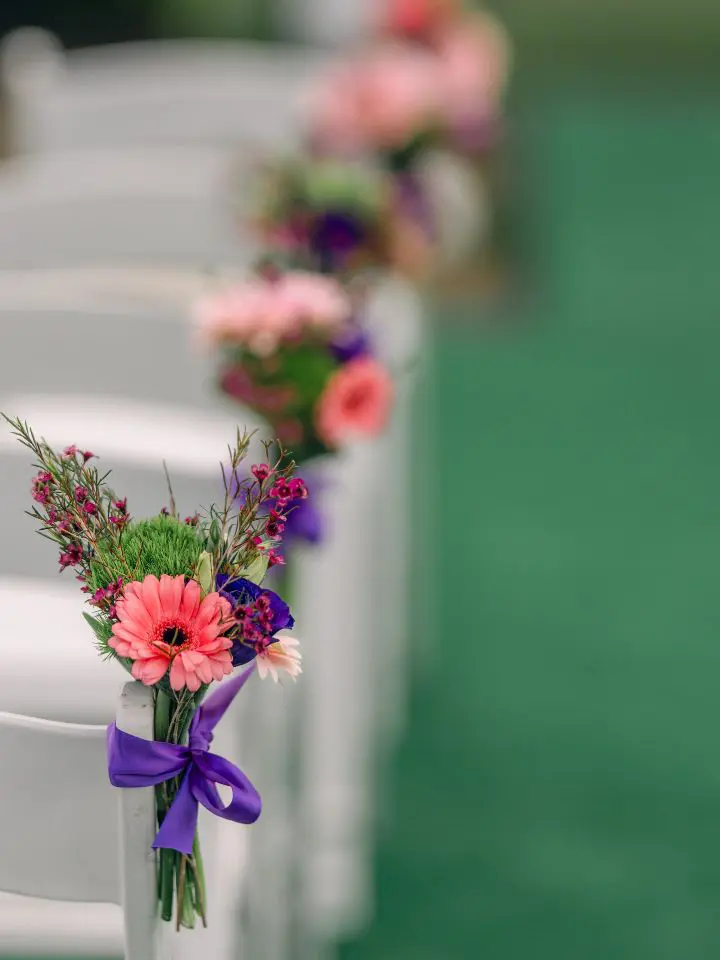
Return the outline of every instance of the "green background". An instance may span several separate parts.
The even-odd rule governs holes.
[[[392,820],[383,835],[378,862],[378,912],[371,931],[343,951],[343,960],[540,960],[704,960],[716,954],[720,935],[720,769],[717,740],[720,610],[720,458],[718,436],[720,86],[715,82],[663,76],[608,83],[595,76],[520,94],[517,115],[527,229],[516,271],[517,291],[502,305],[435,306],[439,460],[435,463],[437,615],[432,673],[416,683],[411,731],[397,761]],[[506,322],[487,330],[487,315]]]

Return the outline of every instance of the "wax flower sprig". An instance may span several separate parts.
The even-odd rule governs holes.
[[[37,472],[31,483],[32,508],[27,512],[39,524],[39,533],[58,546],[60,571],[73,570],[92,612],[84,614],[102,656],[117,660],[137,680],[153,689],[155,739],[182,751],[203,717],[201,704],[211,685],[231,674],[235,667],[256,664],[261,677],[287,672],[293,679],[302,672],[297,640],[277,634],[295,625],[289,607],[277,594],[261,586],[268,568],[282,561],[279,551],[286,520],[296,504],[307,498],[307,489],[278,444],[265,444],[265,461],[244,467],[252,436],[239,432],[228,452],[231,480],[223,469],[224,498],[221,504],[183,518],[178,511],[168,477],[169,505],[149,519],[134,519],[123,499],[106,483],[109,474],[98,471],[95,454],[72,445],[57,453],[22,420],[5,416],[15,435],[34,455]],[[163,919],[170,920],[177,903],[177,925],[193,927],[196,913],[206,922],[206,897],[199,843],[195,828],[178,829],[179,814],[172,806],[190,780],[177,776],[177,765],[165,780],[155,779],[158,834],[159,898]],[[223,764],[237,797],[222,815],[248,824],[260,815],[260,797],[239,770],[234,780]],[[196,789],[195,819],[198,801],[207,804],[208,793]],[[110,763],[111,781],[125,787],[121,773],[116,776]],[[115,730],[113,742],[122,736]]]

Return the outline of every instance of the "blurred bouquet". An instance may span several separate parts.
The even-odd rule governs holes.
[[[502,101],[510,69],[510,49],[506,33],[499,23],[486,12],[467,12],[454,5],[423,2],[415,4],[391,4],[387,24],[393,36],[382,38],[359,54],[336,64],[322,79],[310,98],[309,119],[312,142],[323,151],[348,156],[366,153],[377,153],[392,170],[408,170],[429,147],[446,148],[469,156],[485,152],[497,140],[502,112]]]
[[[259,235],[268,247],[283,255],[292,267],[340,275],[349,275],[370,268],[389,268],[414,278],[426,272],[432,252],[433,217],[420,180],[409,171],[393,177],[376,165],[309,156],[293,158],[267,165],[262,173],[254,223]]]
[[[60,570],[73,569],[94,612],[83,615],[94,632],[100,655],[117,660],[138,680],[153,689],[155,743],[142,740],[110,726],[108,740],[110,782],[121,787],[155,786],[158,832],[153,847],[159,850],[159,895],[162,918],[171,921],[176,901],[178,926],[193,927],[196,913],[205,921],[206,898],[197,828],[198,801],[218,815],[242,823],[253,823],[261,812],[260,796],[244,775],[228,761],[207,752],[213,728],[256,665],[261,676],[285,671],[294,679],[301,671],[297,640],[276,635],[294,624],[289,608],[277,594],[260,586],[281,538],[267,505],[286,512],[308,495],[302,479],[293,477],[294,464],[279,460],[254,465],[240,493],[226,485],[224,504],[183,519],[177,513],[170,488],[170,506],[151,519],[136,520],[129,515],[126,499],[117,496],[92,464],[95,455],[72,446],[57,454],[22,421],[7,418],[17,438],[34,454],[38,471],[32,482],[32,516],[39,522],[41,535],[58,544]],[[229,457],[234,476],[248,452],[250,438],[239,434]],[[252,665],[219,688],[200,706],[211,685],[233,673],[235,666]],[[233,799],[227,808],[217,795],[216,782],[232,787]]]
[[[244,283],[209,297],[197,304],[196,314],[202,340],[220,350],[219,386],[226,395],[252,408],[266,419],[281,442],[291,448],[300,462],[338,450],[355,438],[375,436],[384,428],[392,405],[393,385],[388,371],[373,357],[370,342],[360,323],[351,298],[335,278],[301,271],[260,273]]]

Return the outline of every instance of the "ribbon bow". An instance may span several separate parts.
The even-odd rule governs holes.
[[[235,822],[248,824],[257,821],[261,811],[261,797],[250,781],[234,764],[209,751],[214,729],[253,671],[254,664],[217,689],[196,712],[190,725],[188,746],[184,746],[139,738],[118,729],[114,723],[108,727],[107,746],[109,778],[113,786],[127,788],[154,786],[178,776],[183,777],[180,788],[154,840],[153,847],[172,849],[191,856],[197,823],[199,803],[215,815]],[[215,784],[222,784],[232,788],[232,801],[225,807]]]

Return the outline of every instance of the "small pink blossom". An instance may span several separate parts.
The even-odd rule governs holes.
[[[369,437],[377,435],[387,423],[393,397],[393,383],[386,369],[373,358],[361,357],[340,368],[329,381],[319,401],[316,413],[316,428],[321,439],[330,447],[336,447],[358,436]]]

